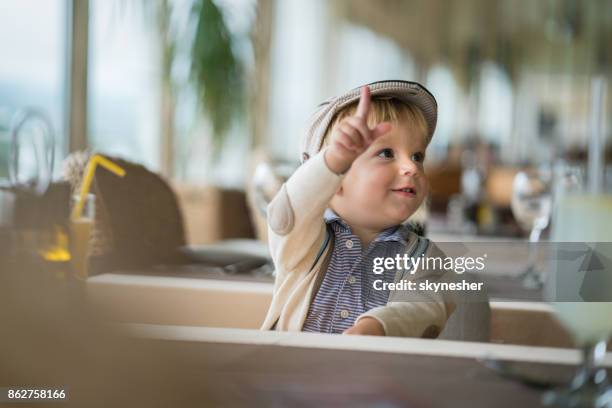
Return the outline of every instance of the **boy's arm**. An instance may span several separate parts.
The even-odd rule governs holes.
[[[282,187],[268,207],[267,211],[270,251],[277,269],[280,273],[292,270],[301,262],[312,262],[314,259],[306,259],[308,254],[316,250],[321,244],[325,235],[325,228],[322,215],[339,186],[343,177],[330,170],[325,161],[325,149],[300,166]]]
[[[402,337],[416,337],[435,338],[443,329],[450,315],[455,309],[455,299],[447,294],[431,291],[396,291],[390,293],[390,300],[387,305],[371,309],[357,318],[353,332],[347,330],[346,334],[373,334]],[[434,282],[452,281],[456,278],[455,273],[449,270],[424,271],[420,269],[414,274],[404,278],[410,279],[418,285],[419,281],[427,280]],[[429,247],[424,257],[445,257],[444,253],[434,244],[430,242]]]
[[[448,318],[447,305],[442,301],[425,296],[418,300],[407,302],[391,302],[384,306],[375,308],[361,315],[357,320],[351,331],[347,331],[346,334],[360,334],[381,335],[397,337],[414,337],[435,338],[443,329]]]

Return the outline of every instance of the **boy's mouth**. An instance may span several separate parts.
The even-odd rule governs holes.
[[[416,190],[414,187],[410,186],[406,186],[398,189],[392,189],[393,192],[399,194],[399,195],[408,197],[412,197],[416,196]]]

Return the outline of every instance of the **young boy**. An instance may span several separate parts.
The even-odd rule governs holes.
[[[420,84],[404,81],[380,81],[326,101],[319,107],[303,142],[303,163],[283,186],[268,207],[269,243],[276,270],[274,296],[262,329],[354,334],[419,337],[437,337],[453,308],[453,304],[437,293],[412,292],[408,301],[397,291],[382,290],[373,281],[396,282],[400,279],[420,279],[425,275],[418,270],[413,276],[405,271],[387,270],[379,275],[373,274],[373,259],[383,257],[430,255],[436,248],[402,224],[418,209],[428,192],[428,184],[423,169],[426,149],[433,135],[437,119],[437,105],[433,96]],[[429,280],[440,278],[443,272],[426,272]]]

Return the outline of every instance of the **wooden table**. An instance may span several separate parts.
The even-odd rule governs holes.
[[[579,358],[578,352],[574,350],[416,339],[382,338],[366,336],[348,336],[302,333],[282,333],[237,329],[222,329],[144,325],[128,325],[131,334],[162,344],[196,376],[206,391],[206,399],[216,405],[258,406],[445,407],[540,407],[543,390],[526,386],[518,381],[504,378],[481,362],[487,358],[508,361],[529,372],[543,374],[553,383],[565,383],[572,376]],[[612,368],[612,353],[606,357],[606,365]]]
[[[91,306],[91,283],[61,279],[54,269],[33,260],[0,257],[0,325],[3,329],[0,339],[0,386],[67,386],[71,406],[99,407],[118,406],[142,407],[173,406],[331,406],[502,407],[539,407],[542,391],[526,387],[518,382],[502,378],[478,361],[488,358],[521,363],[530,370],[543,370],[552,381],[567,381],[580,357],[576,350],[431,340],[293,333],[260,332],[256,330],[133,324],[119,326],[106,314]],[[178,314],[194,308],[181,308],[179,303],[192,290],[194,298],[201,298],[199,290],[218,293],[218,297],[204,297],[214,313],[227,313],[225,307],[213,304],[228,295],[222,281],[207,282],[201,278],[199,284],[180,278],[124,277],[120,279],[94,279],[99,288],[117,289],[117,297],[105,298],[112,303],[126,295],[133,296],[132,303],[146,309],[161,299],[154,295],[166,293],[168,297],[157,307]],[[269,284],[250,282],[257,290],[234,290],[239,299],[245,299],[245,293],[269,297]],[[612,367],[612,357],[608,353],[605,366]],[[150,300],[140,297],[149,290]],[[110,294],[99,289],[98,295]],[[170,286],[178,289],[168,294]],[[244,301],[251,309],[253,302]]]

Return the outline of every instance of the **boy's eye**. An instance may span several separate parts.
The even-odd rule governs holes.
[[[387,159],[389,158],[393,158],[394,157],[393,150],[388,148],[381,150],[378,154],[379,157]]]
[[[412,160],[416,162],[423,162],[425,157],[425,155],[421,152],[417,152],[412,155]]]

